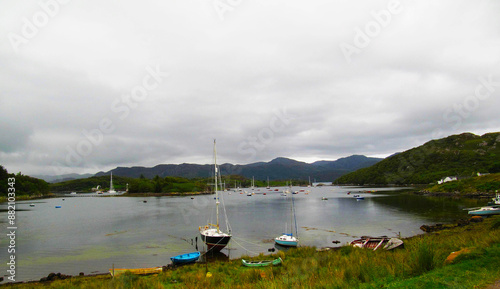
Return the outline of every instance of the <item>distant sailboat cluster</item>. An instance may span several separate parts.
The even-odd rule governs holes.
[[[223,217],[224,215],[225,230],[221,229],[221,218],[220,207],[221,203],[219,193],[219,191],[223,191],[222,187],[219,190],[219,184],[221,184],[219,169],[217,165],[217,160],[216,141],[214,140],[213,154],[214,156],[214,165],[213,169],[214,173],[214,187],[215,197],[216,219],[214,224],[208,221],[206,225],[200,226],[199,230],[202,241],[206,244],[208,251],[213,251],[217,252],[226,247],[231,240],[232,236],[231,229],[225,211],[224,205],[222,202],[222,208],[224,211]],[[289,247],[297,247],[299,242],[298,235],[293,196],[290,199],[290,228],[289,232],[284,233],[280,236],[274,239],[276,244],[279,245]],[[251,191],[255,190],[254,179],[252,177]],[[267,189],[270,188],[268,179]],[[285,226],[285,231],[289,231],[286,225]],[[250,192],[246,195],[253,195]]]

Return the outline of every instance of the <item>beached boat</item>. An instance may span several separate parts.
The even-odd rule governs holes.
[[[403,240],[396,238],[391,238],[383,236],[381,237],[372,237],[364,236],[359,239],[355,240],[350,243],[351,246],[361,248],[365,248],[375,250],[381,248],[385,250],[391,250],[395,248],[399,247],[403,245]]]
[[[291,220],[290,225],[290,233],[284,233],[280,236],[276,238],[275,239],[275,243],[282,246],[291,247],[297,247],[299,242],[298,235],[297,225],[294,207],[294,204],[293,193],[290,199],[291,207],[290,216]],[[293,224],[295,224],[295,237],[292,232],[293,230]],[[285,226],[285,231],[286,229],[286,224]]]
[[[170,258],[173,264],[175,265],[186,264],[196,262],[199,258],[200,256],[200,252],[191,252],[193,253],[188,253],[175,256]]]
[[[139,268],[133,269],[117,268],[109,269],[110,274],[114,277],[123,274],[128,271],[133,274],[140,275],[156,274],[162,272],[162,267],[155,267],[151,268]]]
[[[202,241],[207,245],[207,250],[211,250],[212,252],[216,252],[221,250],[228,244],[232,237],[231,233],[231,229],[225,211],[224,204],[222,207],[224,211],[225,222],[226,226],[226,232],[224,232],[220,229],[219,214],[219,206],[220,202],[218,192],[218,183],[220,176],[217,165],[216,152],[216,142],[214,139],[214,188],[216,196],[215,198],[216,202],[216,223],[214,224],[208,222],[208,224],[204,226],[200,226],[199,229]]]
[[[272,260],[254,261],[247,261],[244,259],[242,259],[242,262],[243,266],[250,267],[259,267],[276,266],[281,264],[282,263],[282,259],[280,258],[279,258]]]
[[[483,216],[496,215],[500,214],[500,205],[496,205],[492,206],[487,206],[469,210],[468,214],[470,215],[477,216]]]

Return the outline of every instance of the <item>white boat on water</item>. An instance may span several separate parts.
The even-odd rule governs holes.
[[[291,217],[290,224],[290,233],[284,233],[280,236],[275,238],[275,243],[282,246],[291,247],[297,247],[299,242],[298,235],[297,225],[295,213],[293,195],[292,195],[290,199],[290,219]],[[293,224],[295,224],[295,237],[293,234]],[[285,232],[287,229],[285,224]]]

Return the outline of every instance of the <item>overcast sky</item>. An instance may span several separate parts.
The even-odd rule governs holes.
[[[430,140],[464,132],[483,133],[500,131],[500,1],[401,1],[251,0],[94,1],[60,0],[13,1],[0,0],[0,163],[11,172],[29,174],[93,173],[121,166],[152,166],[163,163],[211,163],[213,138],[217,138],[218,162],[243,164],[283,157],[304,161],[333,160],[355,154],[382,157],[420,145]]]

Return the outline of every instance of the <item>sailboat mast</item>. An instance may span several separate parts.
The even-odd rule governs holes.
[[[111,171],[110,185],[110,189],[108,190],[112,191],[113,189],[112,172]]]
[[[216,141],[214,138],[214,170],[215,174],[214,176],[215,186],[216,204],[216,224],[218,233],[220,233],[219,226],[219,207],[218,190],[218,186],[217,182],[218,174],[217,163],[216,158],[217,160],[216,153]]]
[[[291,194],[291,200],[290,205],[291,205],[290,209],[291,207],[291,211],[290,215],[291,219],[290,225],[291,224],[290,232],[293,236],[293,194]]]
[[[295,226],[295,230],[296,234],[295,235],[297,239],[298,237],[298,231],[296,217],[294,202],[293,195],[292,196],[292,207],[293,215]]]

